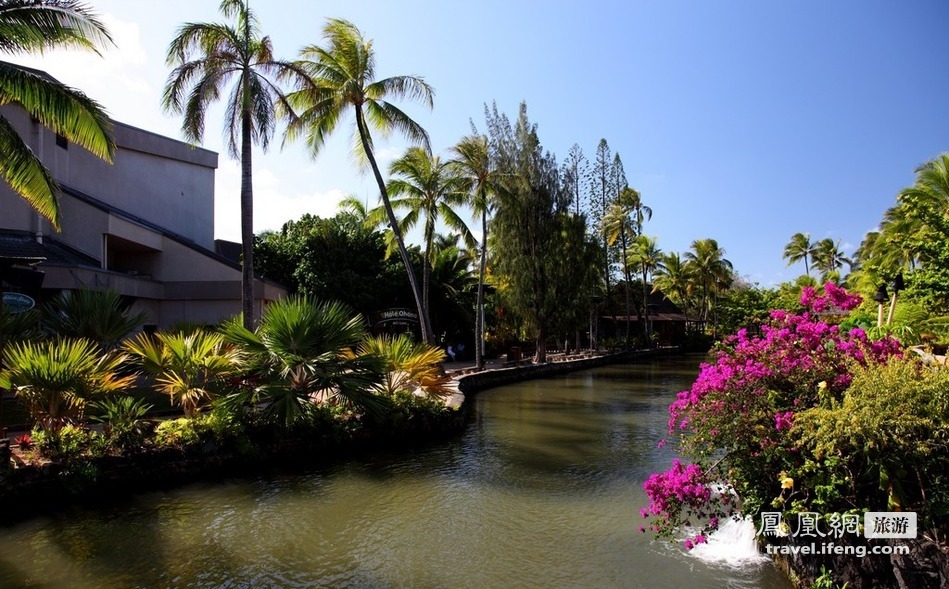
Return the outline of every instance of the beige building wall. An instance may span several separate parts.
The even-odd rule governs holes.
[[[31,120],[28,114],[16,105],[5,105],[0,110],[62,185],[60,233],[56,231],[4,183],[0,182],[0,232],[34,236],[34,241],[55,243],[75,253],[75,262],[46,261],[38,267],[46,273],[43,287],[47,292],[80,288],[110,289],[136,300],[132,308],[147,311],[149,323],[164,328],[179,322],[213,324],[240,312],[241,272],[239,265],[214,253],[214,178],[218,154],[120,123],[113,123],[117,148],[113,164],[106,163],[77,145],[58,143],[56,134]],[[255,284],[256,306],[258,310],[287,293],[281,286],[259,280]]]

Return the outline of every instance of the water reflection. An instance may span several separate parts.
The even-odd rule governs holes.
[[[690,383],[697,371],[697,359],[687,358],[611,367],[497,389],[479,396],[473,421],[463,435],[413,453],[383,454],[299,473],[274,473],[249,480],[210,483],[140,496],[110,508],[78,509],[0,530],[0,587],[365,587],[476,588],[489,587],[788,587],[769,563],[730,568],[709,564],[684,554],[679,547],[653,541],[636,531],[641,522],[637,510],[646,502],[640,484],[651,471],[666,467],[673,455],[655,445],[665,435],[666,408],[673,395]]]

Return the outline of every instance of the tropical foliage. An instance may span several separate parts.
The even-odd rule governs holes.
[[[127,336],[144,324],[147,317],[145,312],[131,312],[130,301],[123,298],[113,290],[96,290],[82,289],[64,291],[43,306],[43,324],[46,329],[58,335],[91,340],[106,348],[114,347]]]
[[[87,149],[98,157],[111,161],[115,149],[110,120],[100,105],[79,91],[64,85],[39,72],[22,68],[10,63],[0,62],[0,104],[18,103],[36,120],[57,134]],[[37,53],[60,47],[94,51],[112,42],[104,25],[86,5],[76,0],[0,0],[0,52],[8,54]],[[58,201],[59,186],[37,156],[4,116],[0,116],[0,151],[3,155],[0,165],[0,178],[58,229],[61,221]]]
[[[165,86],[162,104],[166,111],[184,116],[182,130],[188,141],[201,142],[208,111],[212,103],[218,100],[228,84],[233,83],[225,105],[225,135],[229,155],[241,163],[242,308],[245,327],[252,327],[255,321],[254,296],[252,149],[255,143],[266,149],[275,130],[277,106],[290,111],[285,96],[275,82],[277,76],[299,80],[301,75],[294,65],[274,58],[270,37],[261,35],[259,23],[247,0],[222,0],[219,10],[225,18],[232,19],[233,23],[188,23],[182,26],[168,48],[166,63],[173,68]]]
[[[218,396],[227,380],[237,374],[241,366],[242,355],[238,348],[227,343],[222,335],[201,330],[187,332],[171,332],[152,335],[142,333],[125,344],[124,348],[146,372],[155,376],[155,389],[169,396],[172,403],[181,406],[187,416],[193,416],[206,404]]]
[[[644,517],[655,517],[649,527],[660,534],[669,534],[690,520],[705,527],[686,541],[689,546],[706,541],[706,533],[716,528],[723,517],[738,512],[737,498],[728,491],[712,492],[715,485],[725,481],[741,500],[741,512],[756,518],[759,512],[775,508],[789,511],[842,512],[860,505],[871,509],[887,505],[877,501],[880,478],[867,482],[866,476],[879,476],[879,461],[869,470],[843,453],[829,452],[817,442],[817,438],[845,443],[846,437],[827,436],[825,429],[814,435],[815,416],[826,410],[837,411],[866,388],[863,374],[872,374],[902,353],[900,343],[890,337],[871,342],[862,328],[848,329],[819,319],[827,310],[851,311],[859,305],[860,299],[828,281],[822,294],[809,286],[803,289],[801,303],[805,310],[800,315],[776,310],[758,336],[742,330],[726,341],[711,363],[705,364],[690,390],[681,392],[670,407],[669,435],[678,441],[680,453],[694,463],[686,465],[678,460],[669,471],[652,475],[643,486],[652,501],[642,512]],[[897,413],[874,422],[894,430],[873,435],[897,435],[905,429],[896,425]],[[838,484],[852,489],[859,482],[857,496],[842,494]],[[861,479],[842,479],[848,471]],[[877,402],[871,398],[864,401],[868,407]]]
[[[375,54],[371,40],[366,40],[356,26],[342,19],[330,19],[322,30],[326,46],[311,45],[304,48],[296,66],[306,74],[306,79],[295,84],[296,90],[288,96],[290,103],[300,114],[293,117],[287,128],[287,140],[304,136],[307,147],[314,156],[321,150],[327,137],[334,131],[346,110],[353,110],[356,125],[354,143],[359,161],[367,161],[378,185],[384,210],[407,273],[419,312],[423,339],[431,343],[433,335],[415,272],[383,178],[375,158],[371,128],[384,135],[396,129],[412,142],[429,149],[428,135],[420,126],[389,100],[403,98],[419,100],[432,107],[433,90],[423,79],[413,76],[397,76],[375,80]]]
[[[422,342],[415,342],[405,334],[398,336],[381,336],[364,340],[358,347],[358,355],[380,358],[383,362],[384,377],[377,387],[380,392],[389,395],[404,391],[415,393],[419,392],[431,396],[442,397],[452,393],[451,378],[440,369],[439,365],[445,358],[445,352],[441,348]]]
[[[125,354],[103,353],[95,343],[86,339],[57,338],[53,340],[38,342],[24,342],[12,344],[5,351],[5,368],[0,374],[0,387],[13,390],[16,396],[28,410],[32,419],[46,430],[56,432],[66,424],[81,421],[87,404],[104,395],[125,389],[134,382],[134,376],[123,374],[120,368],[125,359]]]
[[[222,332],[228,341],[241,347],[247,355],[250,371],[250,382],[235,400],[240,403],[263,404],[265,416],[281,423],[290,424],[306,415],[313,406],[320,403],[340,404],[364,411],[385,411],[386,401],[373,391],[383,376],[380,360],[373,356],[358,356],[353,352],[366,335],[365,324],[360,316],[354,316],[345,306],[335,302],[319,302],[295,295],[267,306],[257,330],[251,332],[238,322],[230,321],[222,326]]]

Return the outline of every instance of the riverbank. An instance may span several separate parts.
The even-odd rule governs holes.
[[[137,451],[123,453],[109,452],[90,455],[76,455],[69,459],[26,462],[16,453],[11,467],[0,473],[0,500],[19,508],[0,511],[0,521],[18,520],[70,502],[96,501],[176,486],[199,480],[247,476],[271,468],[302,468],[381,450],[412,449],[460,434],[467,424],[472,399],[477,392],[505,384],[675,352],[670,350],[646,351],[599,355],[566,361],[505,367],[497,364],[482,372],[473,373],[462,363],[445,367],[465,397],[455,406],[434,411],[423,404],[399,407],[399,411],[382,422],[347,416],[337,423],[328,418],[287,431],[259,424],[231,424],[227,427],[208,426],[179,444],[163,447],[145,447]]]

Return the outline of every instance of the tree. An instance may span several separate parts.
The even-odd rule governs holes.
[[[289,123],[286,136],[289,141],[304,134],[306,144],[314,156],[319,152],[328,136],[335,130],[346,109],[352,108],[355,118],[358,156],[367,160],[378,185],[389,225],[394,235],[418,308],[423,340],[430,343],[434,339],[429,319],[425,311],[422,293],[383,179],[374,156],[370,126],[385,135],[395,128],[411,141],[429,149],[428,135],[419,125],[386,98],[411,98],[432,106],[433,90],[422,78],[414,76],[398,76],[375,80],[375,55],[372,45],[352,23],[341,19],[330,19],[322,30],[327,47],[312,45],[303,48],[298,65],[308,76],[289,97],[291,104],[298,108],[298,113]]]
[[[34,420],[45,430],[55,434],[66,424],[81,419],[87,403],[99,396],[123,390],[135,383],[135,375],[130,375],[121,370],[126,355],[110,352],[103,353],[96,343],[82,338],[58,338],[54,340],[15,343],[10,346],[6,355],[5,368],[0,374],[0,386],[4,390],[13,389],[15,394],[24,404]]]
[[[699,310],[703,321],[708,322],[714,305],[713,301],[720,291],[728,288],[732,279],[732,263],[724,258],[725,250],[719,246],[717,241],[710,238],[694,240],[691,245],[692,251],[685,253],[687,263],[691,266],[690,270],[701,294],[701,302]]]
[[[477,367],[481,369],[484,365],[484,335],[485,331],[484,310],[484,291],[487,261],[488,228],[488,219],[495,207],[495,200],[503,188],[498,174],[491,162],[487,136],[472,134],[461,139],[452,149],[454,156],[452,162],[470,195],[470,201],[474,214],[480,216],[482,236],[480,246],[478,287],[475,330],[476,334],[475,359]]]
[[[125,343],[124,348],[147,372],[155,376],[154,389],[169,396],[170,401],[181,406],[186,416],[195,416],[205,402],[214,400],[220,393],[225,380],[239,373],[243,359],[240,351],[237,347],[226,342],[222,334],[198,329],[188,333],[180,332],[159,333],[152,335],[141,333],[135,338]]]
[[[603,229],[603,224],[608,209],[611,191],[610,186],[610,176],[612,168],[610,148],[605,138],[601,138],[596,151],[591,178],[591,207],[595,221],[603,237],[602,250],[603,277],[605,281],[605,289],[607,302],[611,298],[610,279],[611,271],[609,257],[609,244]]]
[[[630,261],[641,271],[642,287],[642,308],[644,344],[650,346],[650,337],[648,303],[648,278],[663,262],[662,253],[658,247],[656,238],[641,234],[636,236],[629,253]]]
[[[299,219],[285,223],[280,230],[264,232],[258,238],[255,247],[255,257],[258,271],[263,275],[284,285],[293,293],[312,297],[321,300],[336,300],[344,303],[365,316],[393,306],[409,306],[414,302],[400,261],[385,257],[386,245],[382,232],[369,228],[359,215],[343,211],[328,220],[307,213]]]
[[[244,325],[249,329],[256,323],[254,295],[252,148],[256,142],[266,151],[275,128],[277,104],[289,111],[285,95],[275,82],[277,76],[299,77],[300,73],[293,64],[274,59],[270,37],[260,35],[259,23],[247,0],[222,0],[219,9],[225,18],[233,19],[233,24],[211,23],[187,23],[182,26],[169,46],[166,61],[173,68],[165,85],[162,104],[167,112],[184,115],[182,130],[188,141],[201,142],[208,109],[230,82],[234,82],[226,101],[225,118],[225,133],[229,155],[241,163],[242,312]]]
[[[694,307],[695,281],[692,275],[692,267],[682,257],[679,253],[670,252],[663,255],[662,262],[656,268],[654,273],[653,292],[661,292],[674,303],[681,308],[688,319],[691,311]]]
[[[562,166],[561,174],[564,192],[572,203],[576,215],[580,216],[582,211],[587,208],[583,203],[584,192],[581,187],[588,178],[589,174],[589,165],[579,145],[574,144],[570,149]]]
[[[75,291],[64,291],[44,305],[42,310],[44,326],[58,336],[89,339],[104,349],[114,348],[120,341],[145,323],[148,315],[144,312],[130,312],[130,303],[114,291],[77,290]]]
[[[522,103],[516,123],[512,125],[506,116],[498,113],[496,106],[491,110],[486,109],[488,133],[492,154],[505,185],[505,195],[499,199],[494,221],[494,238],[497,272],[506,286],[505,296],[515,313],[525,320],[534,336],[536,347],[535,362],[545,362],[547,341],[553,319],[562,306],[556,295],[555,286],[558,276],[555,272],[560,249],[563,245],[561,234],[563,214],[558,215],[554,209],[559,189],[559,176],[555,158],[549,153],[544,153],[537,134],[536,126],[528,121],[526,104]]]
[[[815,251],[813,257],[815,267],[821,271],[821,281],[824,282],[831,278],[832,274],[839,274],[839,271],[845,263],[850,267],[853,263],[851,259],[844,254],[840,249],[840,241],[835,242],[830,238],[826,238],[819,241],[815,244]]]
[[[809,271],[811,261],[813,261],[816,253],[816,244],[811,242],[809,233],[798,233],[794,234],[784,249],[783,258],[788,260],[788,266],[800,261],[804,261],[806,275],[810,276]]]
[[[27,111],[31,117],[58,134],[88,150],[98,157],[111,162],[115,149],[110,120],[99,104],[81,92],[66,86],[38,72],[0,61],[0,104],[17,103]],[[88,7],[75,0],[0,0],[0,52],[10,54],[42,52],[54,48],[76,48],[95,51],[99,47],[112,41],[105,27]],[[61,222],[58,198],[60,190],[56,181],[28,145],[17,133],[7,119],[0,115],[0,177],[58,230]]]
[[[226,340],[243,347],[254,386],[234,394],[229,401],[242,405],[263,406],[265,415],[274,420],[288,425],[302,417],[317,403],[339,403],[369,412],[382,412],[389,405],[373,391],[383,378],[382,360],[373,356],[359,356],[352,353],[367,334],[362,317],[353,314],[346,306],[336,302],[321,303],[305,297],[291,296],[267,305],[256,331],[247,330],[239,321],[228,321],[220,328]]]
[[[430,278],[436,252],[434,246],[436,224],[441,220],[450,228],[459,231],[466,243],[473,246],[474,240],[468,227],[455,210],[467,202],[464,180],[454,172],[453,166],[419,147],[410,147],[402,157],[392,162],[388,171],[394,178],[386,186],[391,198],[391,207],[395,210],[405,210],[406,214],[400,222],[400,228],[403,234],[413,228],[422,217],[424,221],[423,235],[424,251],[422,298],[425,315],[431,320],[431,311],[429,303]]]

